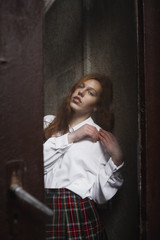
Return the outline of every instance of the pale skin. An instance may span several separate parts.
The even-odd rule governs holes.
[[[97,80],[91,79],[83,83],[76,89],[72,95],[71,101],[70,105],[74,113],[69,127],[73,127],[79,123],[85,120],[90,116],[92,112],[97,110],[97,103],[99,98],[102,91],[102,88],[100,84]],[[90,137],[94,142],[101,141],[102,141],[108,152],[112,158],[113,163],[118,166],[124,161],[122,160],[123,156],[122,151],[120,146],[115,136],[111,133],[102,129],[98,131],[95,127],[88,124],[86,124],[81,127],[75,131],[69,134],[68,135],[68,141],[69,143],[73,143],[81,140],[85,138],[86,137]]]

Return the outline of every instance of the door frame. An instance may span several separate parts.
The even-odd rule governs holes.
[[[136,0],[137,8],[137,25],[138,59],[138,81],[139,87],[138,98],[139,118],[138,116],[139,132],[139,168],[140,190],[140,239],[143,240],[158,240],[160,236],[159,230],[160,216],[160,207],[159,203],[160,195],[159,181],[158,176],[159,176],[160,160],[159,142],[160,130],[159,124],[160,122],[160,114],[158,109],[160,109],[160,101],[159,97],[160,89],[160,83],[159,79],[160,73],[160,69],[159,65],[160,59],[160,30],[159,26],[160,18],[160,2],[155,0]]]

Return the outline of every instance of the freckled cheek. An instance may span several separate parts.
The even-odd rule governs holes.
[[[93,101],[89,101],[86,103],[86,107],[91,108],[95,107],[95,106],[97,102],[98,101],[95,101],[91,100]]]

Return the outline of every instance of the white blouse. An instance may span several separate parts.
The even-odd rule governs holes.
[[[88,197],[98,203],[101,204],[112,198],[123,183],[123,179],[121,175],[120,170],[123,165],[123,163],[118,167],[113,163],[112,159],[101,141],[93,142],[89,137],[77,142],[69,144],[68,141],[68,133],[58,137],[52,137],[47,140],[44,144],[44,174],[45,188],[66,188],[72,191],[77,194],[81,197],[84,198]],[[70,132],[74,131],[79,128],[85,124],[89,124],[96,127],[98,131],[100,128],[97,124],[96,125],[90,116],[88,119],[82,122],[68,131]],[[54,117],[53,115],[48,115],[44,117],[44,128],[48,126],[49,123],[53,121]]]

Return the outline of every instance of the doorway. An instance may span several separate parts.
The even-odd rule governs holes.
[[[44,40],[45,64],[45,115],[52,114],[56,114],[56,110],[66,92],[72,84],[85,74],[92,72],[99,72],[109,75],[112,81],[113,87],[113,105],[115,120],[114,129],[114,133],[118,138],[122,147],[124,154],[125,165],[123,174],[125,179],[123,187],[117,195],[111,200],[107,206],[100,207],[99,211],[105,225],[110,240],[125,239],[135,240],[139,238],[139,212],[138,159],[137,155],[138,143],[138,91],[137,68],[137,54],[136,5],[135,1],[131,1],[91,0],[78,0],[80,1],[70,0],[68,1],[63,0],[59,1],[55,1],[45,16],[45,36]]]

